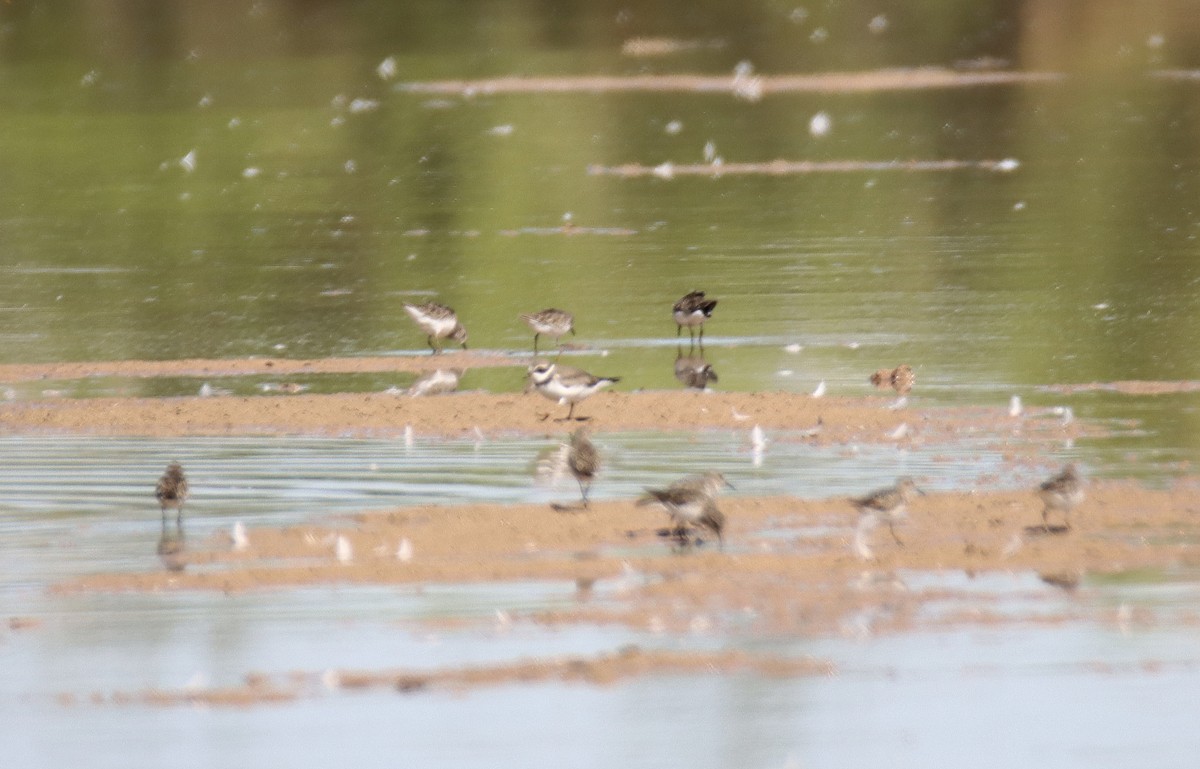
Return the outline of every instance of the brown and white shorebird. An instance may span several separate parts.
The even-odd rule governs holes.
[[[711,317],[714,309],[718,302],[716,299],[707,299],[703,291],[696,290],[689,293],[676,302],[673,308],[673,316],[677,326],[677,337],[681,334],[681,330],[685,326],[689,328],[690,337],[695,338],[694,329],[699,328],[699,339],[703,340],[703,325],[706,320]]]
[[[538,350],[538,339],[540,335],[554,336],[556,344],[560,343],[560,338],[568,333],[575,336],[574,318],[571,313],[555,308],[548,308],[535,313],[519,315],[521,319],[525,321],[535,333],[534,340],[534,353],[536,357]]]
[[[562,421],[574,419],[573,413],[575,405],[601,389],[621,380],[619,377],[598,377],[580,369],[546,361],[539,361],[529,369],[530,380],[539,393],[548,399],[557,401],[560,405],[567,402],[570,406],[568,414]]]
[[[171,462],[156,484],[155,495],[160,503],[162,514],[165,518],[167,508],[174,508],[177,512],[177,520],[181,519],[183,507],[189,491],[188,482],[182,466],[177,462]]]
[[[1049,530],[1048,514],[1052,510],[1062,510],[1066,530],[1071,528],[1069,517],[1070,511],[1084,500],[1084,493],[1082,480],[1074,463],[1069,463],[1061,473],[1040,484],[1037,494],[1044,504],[1042,515],[1045,526]]]
[[[599,455],[595,447],[586,435],[586,428],[581,427],[571,435],[567,460],[568,467],[580,486],[583,508],[588,508],[588,494],[593,480],[600,467]]]
[[[404,303],[404,309],[428,337],[428,343],[434,354],[441,352],[440,339],[448,338],[461,344],[463,349],[467,349],[467,332],[458,319],[454,310],[448,306],[432,301],[417,305]]]
[[[897,545],[903,545],[894,528],[895,523],[906,515],[908,503],[918,495],[922,494],[911,477],[905,476],[898,479],[894,486],[878,490],[862,497],[854,498],[850,500],[860,514],[856,532],[855,547],[864,558],[871,558],[870,550],[866,543],[866,534],[880,523],[886,522]]]
[[[890,387],[901,396],[908,395],[915,383],[915,374],[912,368],[905,363],[893,369],[880,369],[871,375],[870,381],[876,388],[885,389]]]
[[[686,542],[689,527],[697,526],[711,530],[718,538],[719,543],[723,546],[723,534],[726,518],[716,505],[716,498],[721,489],[733,487],[720,472],[709,471],[701,474],[688,476],[675,482],[663,489],[646,488],[643,496],[637,500],[636,505],[641,506],[657,504],[664,508],[670,517],[674,528],[673,534],[682,542]]]

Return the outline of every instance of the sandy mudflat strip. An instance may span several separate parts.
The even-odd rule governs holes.
[[[485,434],[510,433],[559,434],[583,423],[558,421],[568,410],[536,394],[468,392],[419,398],[378,393],[236,397],[50,399],[0,403],[0,428],[9,432],[71,433],[122,436],[190,436],[311,434],[330,435],[397,435],[410,426],[417,434],[451,436],[474,433],[477,428]],[[691,391],[651,391],[630,393],[602,392],[581,403],[576,410],[594,430],[678,430],[761,427],[810,431],[813,443],[950,440],[965,432],[1004,438],[1018,432],[1028,437],[1073,438],[1085,433],[1087,428],[1078,424],[1063,426],[1055,420],[1032,418],[1016,421],[1005,418],[1001,409],[887,409],[888,398],[818,398],[796,393],[707,393]]]
[[[973,575],[990,572],[1039,574],[1059,583],[1085,583],[1089,577],[1137,570],[1195,568],[1200,559],[1200,494],[1194,481],[1166,490],[1150,490],[1130,482],[1093,483],[1068,532],[1043,532],[1040,505],[1032,491],[929,494],[912,503],[908,520],[897,527],[904,546],[896,546],[884,527],[867,538],[875,558],[865,561],[852,546],[857,515],[847,499],[808,500],[789,497],[728,497],[720,503],[729,520],[724,551],[709,544],[678,553],[659,533],[666,516],[657,508],[636,506],[633,499],[596,502],[587,511],[559,513],[547,505],[427,505],[365,513],[337,522],[248,530],[249,548],[235,552],[225,536],[191,544],[183,572],[159,571],[150,538],[144,563],[130,571],[89,575],[54,587],[61,592],[274,589],[316,584],[449,584],[504,580],[545,580],[574,582],[580,599],[577,608],[536,617],[544,622],[613,621],[638,627],[686,631],[699,615],[712,624],[749,622],[762,632],[819,635],[836,631],[847,615],[878,603],[883,589],[894,609],[876,630],[900,630],[919,623],[920,608],[948,593],[899,590],[862,583],[865,574],[894,575],[921,571]],[[590,601],[593,591],[621,595],[626,601],[598,609]],[[353,554],[349,563],[337,560],[334,542],[344,536]],[[402,539],[411,543],[411,559],[397,558]],[[982,612],[969,621],[985,621],[989,614]]]

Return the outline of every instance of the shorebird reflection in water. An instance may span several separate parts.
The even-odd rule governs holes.
[[[710,382],[719,382],[717,374],[713,368],[706,360],[702,354],[684,356],[681,347],[677,347],[677,357],[674,364],[674,375],[685,387],[702,390],[706,389]]]
[[[177,520],[181,519],[183,507],[189,492],[188,483],[182,466],[177,462],[171,462],[156,484],[155,495],[160,504],[163,517],[165,518],[167,509],[174,508],[177,513]]]
[[[548,308],[535,313],[520,315],[521,319],[526,322],[535,333],[534,340],[534,356],[538,354],[538,340],[541,335],[551,336],[555,338],[555,343],[561,347],[560,338],[568,333],[575,336],[574,318],[571,313],[555,308]]]
[[[851,503],[858,509],[860,516],[856,530],[855,549],[865,559],[872,558],[873,554],[866,542],[866,536],[877,524],[886,522],[894,540],[898,546],[904,546],[894,528],[895,523],[906,515],[908,503],[918,495],[923,493],[916,486],[912,478],[906,476],[898,479],[896,485],[875,491],[865,496],[852,499]]]
[[[185,542],[181,516],[176,517],[173,526],[169,529],[168,517],[164,515],[161,518],[161,533],[157,545],[156,551],[161,563],[169,571],[182,571],[186,565]]]
[[[1044,505],[1042,513],[1045,531],[1051,531],[1048,518],[1050,510],[1059,510],[1063,512],[1064,524],[1063,530],[1069,530],[1071,526],[1069,519],[1070,512],[1084,500],[1084,494],[1082,480],[1074,463],[1066,465],[1062,472],[1041,484],[1037,492]]]
[[[716,299],[708,299],[703,291],[696,290],[689,293],[676,302],[673,308],[673,316],[677,326],[677,337],[679,337],[684,326],[688,327],[690,337],[695,341],[695,329],[699,327],[699,339],[702,345],[704,330],[703,325],[706,320],[711,317],[714,309],[718,302]]]
[[[586,435],[586,428],[581,427],[572,434],[570,440],[570,447],[567,460],[569,469],[579,484],[581,493],[582,504],[585,510],[588,506],[588,494],[593,480],[600,467],[599,456],[595,447]]]
[[[620,377],[598,377],[580,369],[546,361],[540,361],[529,369],[530,380],[539,393],[551,400],[569,404],[568,416],[558,421],[566,421],[574,419],[574,410],[575,404],[585,399],[601,389],[620,380]]]
[[[723,547],[723,534],[726,518],[716,505],[716,497],[723,488],[733,488],[720,472],[709,471],[701,474],[688,476],[675,482],[663,489],[645,489],[645,494],[635,503],[639,506],[658,504],[669,514],[673,527],[670,533],[682,544],[690,543],[689,530],[694,526],[710,530],[718,537],[719,544]]]
[[[467,349],[467,332],[458,319],[454,310],[448,306],[432,301],[417,305],[404,303],[404,309],[428,337],[428,344],[435,355],[442,351],[440,339],[448,338],[461,344],[463,350]]]

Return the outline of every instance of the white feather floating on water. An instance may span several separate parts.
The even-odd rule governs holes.
[[[396,552],[396,559],[406,564],[411,561],[414,555],[414,550],[412,542],[407,538],[402,538]]]
[[[1023,411],[1021,397],[1017,395],[1013,395],[1010,400],[1008,412],[1009,416],[1014,418],[1022,416]]]
[[[406,448],[411,449],[414,445],[414,432],[411,425],[405,425],[404,432],[404,444]]]
[[[815,398],[819,398],[823,397],[826,393],[826,389],[827,389],[825,380],[821,380],[812,393],[811,397]]]
[[[757,450],[765,449],[767,442],[764,432],[760,425],[756,424],[751,431],[750,437],[751,447]]]
[[[335,554],[338,561],[343,564],[347,564],[353,561],[353,547],[349,540],[344,535],[338,535],[335,545]]]
[[[236,521],[233,526],[232,533],[233,551],[244,551],[248,549],[250,544],[244,524],[240,521]]]
[[[196,167],[196,150],[192,149],[178,161],[179,166],[187,173],[192,173]]]
[[[906,437],[911,430],[906,422],[901,424],[888,434],[888,438],[891,440],[900,440]]]

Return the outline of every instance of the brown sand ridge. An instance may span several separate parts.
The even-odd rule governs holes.
[[[150,436],[281,434],[395,435],[410,427],[419,434],[458,435],[469,433],[559,433],[572,428],[560,420],[568,410],[535,394],[466,392],[418,399],[381,393],[304,394],[292,396],[54,399],[0,402],[0,428],[8,431]],[[1016,429],[1024,435],[1048,438],[1078,438],[1086,428],[1036,418],[1010,423],[997,420],[1000,409],[888,410],[885,398],[815,398],[802,394],[778,392],[744,393],[677,391],[601,392],[579,405],[576,410],[595,430],[678,430],[761,427],[813,431],[811,440],[818,443],[921,439],[948,439],[968,431],[1006,439]]]
[[[1200,566],[1200,496],[1193,485],[1151,491],[1129,482],[1094,483],[1069,532],[1047,533],[1041,527],[1040,504],[1031,491],[929,494],[910,505],[910,521],[898,527],[905,545],[895,546],[884,527],[869,538],[875,559],[866,562],[852,551],[855,512],[847,499],[807,500],[788,497],[729,497],[720,502],[730,521],[724,551],[710,543],[680,552],[658,534],[666,516],[628,500],[594,503],[588,511],[558,513],[546,505],[492,505],[420,506],[358,515],[335,527],[310,525],[249,530],[250,548],[234,553],[224,537],[191,551],[184,572],[151,571],[94,574],[56,586],[57,591],[249,590],[319,584],[380,584],[469,583],[493,580],[572,581],[579,599],[575,609],[530,615],[540,622],[616,622],[644,629],[675,631],[749,624],[759,634],[822,635],[839,632],[848,617],[887,602],[888,616],[875,620],[872,632],[896,631],[938,622],[988,622],[997,616],[986,611],[937,619],[921,610],[957,595],[953,588],[919,591],[895,587],[905,573],[1037,573],[1047,580],[1038,597],[1047,601],[1059,591],[1106,575],[1145,570],[1164,572]],[[345,564],[335,559],[335,537],[344,536],[352,546],[353,560]],[[403,539],[412,543],[412,559],[403,562],[396,554]],[[1071,617],[1069,604],[1058,607],[1063,620]]]

